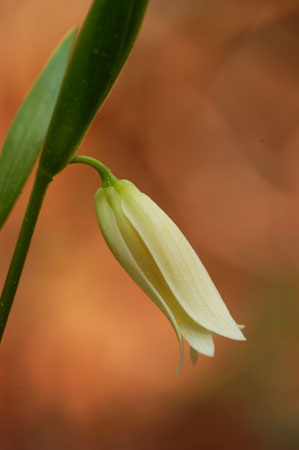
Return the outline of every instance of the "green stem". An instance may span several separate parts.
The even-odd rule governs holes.
[[[51,176],[41,169],[38,169],[31,195],[27,208],[22,226],[11,263],[8,272],[5,282],[0,301],[0,341],[1,341],[5,328],[18,285],[29,248],[37,220],[46,191],[51,180]]]
[[[0,300],[0,342],[1,342],[8,318],[11,309],[18,285],[27,255],[30,245],[32,237],[46,191],[49,184],[53,178],[43,168],[39,167],[36,176],[30,199],[27,208],[19,236],[14,253],[5,282]],[[102,179],[102,186],[107,187],[113,185],[117,179],[105,165],[93,158],[81,155],[73,157],[70,163],[84,163],[96,169],[99,173]]]
[[[113,185],[117,180],[117,179],[107,167],[99,161],[91,157],[83,155],[78,155],[76,156],[75,156],[71,159],[70,164],[75,163],[81,163],[86,164],[92,167],[97,170],[101,177],[102,181],[102,185],[103,187],[107,187]]]

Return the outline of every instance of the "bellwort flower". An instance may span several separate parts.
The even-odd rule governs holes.
[[[208,273],[190,244],[176,225],[148,196],[139,191],[134,184],[126,180],[118,180],[113,176],[95,193],[95,205],[99,225],[105,240],[115,257],[140,288],[146,293],[165,315],[172,325],[179,340],[181,357],[178,368],[179,373],[183,362],[183,345],[182,336],[189,343],[191,362],[195,364],[198,352],[208,356],[214,356],[213,334],[221,335],[225,337],[237,340],[245,340],[240,328],[233,319]]]

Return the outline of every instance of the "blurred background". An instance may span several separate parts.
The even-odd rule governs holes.
[[[1,450],[153,450],[219,450],[299,450],[299,353],[298,349],[299,193],[299,0],[151,0],[142,30],[132,56],[79,151],[99,158],[120,177],[130,179],[157,202],[182,229],[204,262],[235,319],[245,325],[246,343],[216,337],[216,355],[211,359],[201,356],[194,368],[186,358],[182,373],[175,376],[179,353],[175,335],[167,320],[129,278],[111,255],[98,229],[92,198],[100,182],[97,172],[83,165],[67,167],[52,183],[44,204],[0,351],[0,432]],[[83,22],[91,0],[2,0],[0,4],[0,136],[1,142],[18,107],[52,51],[69,28]],[[0,236],[0,282],[4,280],[32,185],[31,177]]]

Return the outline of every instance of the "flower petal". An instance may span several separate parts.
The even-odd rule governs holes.
[[[244,340],[244,336],[231,316],[220,295],[202,263],[191,246],[177,226],[172,221],[149,197],[139,191],[133,184],[126,180],[120,180],[115,183],[115,188],[120,192],[122,201],[121,205],[124,213],[130,222],[138,232],[147,247],[173,293],[179,303],[184,309],[186,313],[202,326],[213,332],[233,339]]]
[[[180,371],[183,363],[184,352],[181,334],[174,316],[163,299],[150,282],[137,264],[126,243],[120,231],[114,211],[110,206],[106,197],[107,189],[99,188],[95,195],[95,203],[99,225],[103,235],[110,249],[116,258],[130,276],[136,283],[153,301],[164,314],[171,323],[178,338],[180,347],[180,358],[177,370],[177,375]],[[125,217],[118,217],[129,233],[132,233],[132,227]],[[122,214],[120,208],[119,210],[120,214]],[[120,196],[117,192],[116,196]]]
[[[182,322],[178,322],[178,325],[181,331],[183,336],[192,348],[198,352],[210,357],[214,356],[214,344],[212,335],[210,331],[202,327],[198,324],[192,319],[188,317],[185,312],[186,316]]]

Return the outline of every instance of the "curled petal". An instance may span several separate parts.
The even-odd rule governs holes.
[[[122,210],[137,231],[143,240],[177,300],[188,315],[202,326],[217,334],[237,340],[245,340],[244,336],[231,316],[212,280],[190,244],[175,224],[149,197],[142,193],[131,183],[125,180],[120,180],[115,188],[121,192]]]

